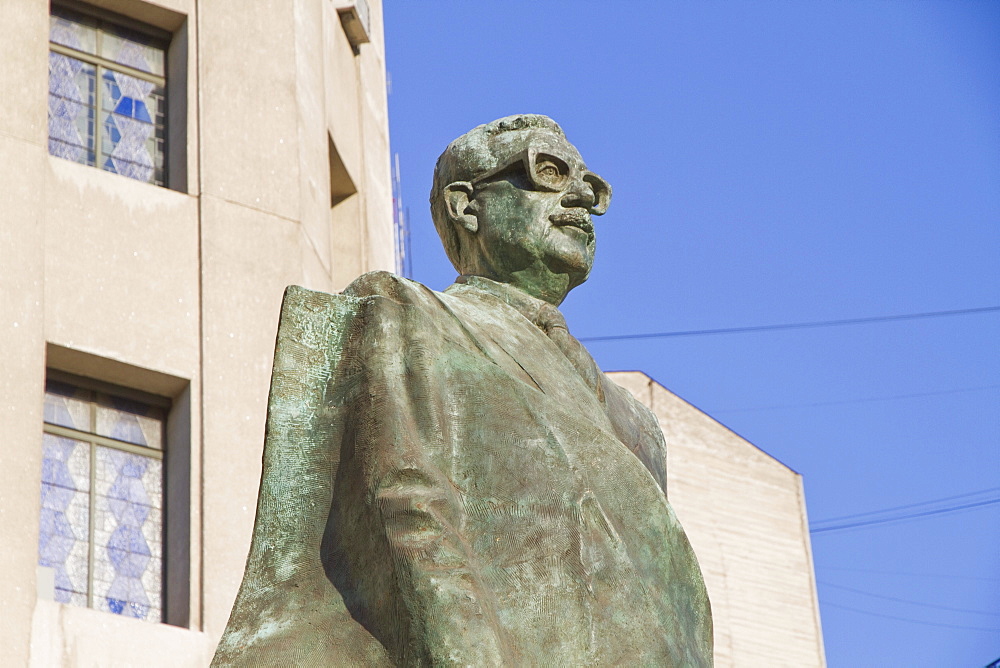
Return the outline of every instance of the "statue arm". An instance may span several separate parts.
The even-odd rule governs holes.
[[[635,454],[651,474],[665,495],[667,495],[667,456],[665,440],[658,421],[649,408],[634,398],[630,392],[602,375],[604,406],[620,441]]]
[[[374,632],[401,665],[514,665],[518,663],[497,617],[493,592],[483,579],[475,547],[468,542],[463,495],[454,482],[452,444],[448,442],[447,425],[456,409],[447,400],[450,389],[439,371],[438,357],[445,353],[435,318],[445,317],[432,298],[423,303],[424,288],[384,273],[361,278],[349,291],[364,299],[362,327],[352,338],[363,341],[358,358],[364,361],[363,383],[354,411],[349,458],[342,463],[359,483],[355,498],[364,496],[364,503],[345,504],[344,511],[354,517],[343,524],[355,527],[356,544],[351,572],[358,573]]]
[[[327,390],[330,378],[338,375],[345,332],[349,331],[355,316],[355,305],[350,299],[290,286],[284,296],[274,357],[256,521],[244,578],[226,630],[213,660],[212,666],[327,665],[329,656],[337,656],[340,666],[392,666],[391,660],[380,643],[350,614],[340,593],[325,576],[320,557],[324,532],[334,491],[331,484],[338,466],[341,443],[344,424],[338,411],[328,409]]]
[[[386,476],[376,490],[375,499],[384,528],[386,543],[391,556],[393,581],[401,619],[408,627],[402,630],[407,641],[402,657],[405,665],[460,665],[489,666],[516,665],[498,621],[492,593],[483,581],[474,551],[463,535],[461,502],[439,471],[427,463],[415,466],[409,465]]]

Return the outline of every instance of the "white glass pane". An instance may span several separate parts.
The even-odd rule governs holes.
[[[69,47],[87,53],[96,54],[96,21],[72,11],[53,6],[50,17],[50,41],[54,43]]]
[[[96,423],[96,433],[103,436],[130,443],[162,450],[163,424],[164,411],[159,408],[120,398],[101,395],[98,400]]]
[[[91,404],[90,399],[91,393],[71,385],[50,380],[46,384],[46,389],[44,403],[44,421],[48,423],[68,427],[87,432],[91,432],[90,418]]]
[[[49,52],[49,81],[48,114],[49,151],[52,155],[83,164],[95,165],[96,110],[95,106],[96,84],[96,68],[92,65],[61,54]]]
[[[151,40],[143,35],[124,29],[114,28],[103,33],[101,55],[110,60],[135,69],[157,75],[163,76],[165,72],[165,54],[163,49],[150,44]]]

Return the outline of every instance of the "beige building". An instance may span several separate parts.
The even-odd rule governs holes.
[[[224,627],[242,575],[254,516],[270,367],[282,292],[290,283],[333,292],[367,269],[394,269],[395,258],[381,3],[369,0],[341,16],[338,0],[294,0],[248,3],[243,0],[92,0],[83,4],[25,0],[0,2],[4,103],[0,124],[3,217],[0,223],[0,339],[3,343],[0,379],[0,535],[5,537],[0,556],[0,666],[207,666]]]
[[[1,4],[4,113],[0,118],[0,416],[0,603],[0,666],[197,666],[209,663],[241,580],[253,523],[273,344],[282,292],[289,283],[336,292],[365,270],[396,268],[389,153],[382,16],[380,0],[293,0],[247,3],[243,0],[52,0],[10,0]],[[718,666],[823,665],[822,649],[800,477],[645,378],[631,373],[622,380],[659,415],[671,446],[670,490],[704,568],[715,610]]]
[[[609,375],[655,413],[665,437],[668,451],[668,496],[698,556],[711,602],[715,635],[715,662],[717,667],[756,668],[826,666],[804,496],[801,476],[640,372],[614,372]]]

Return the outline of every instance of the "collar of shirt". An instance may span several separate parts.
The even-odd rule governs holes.
[[[461,275],[455,279],[455,285],[464,285],[486,293],[504,302],[521,313],[526,318],[538,326],[540,314],[549,309],[556,309],[552,305],[545,301],[534,297],[508,284],[502,283],[478,275]]]

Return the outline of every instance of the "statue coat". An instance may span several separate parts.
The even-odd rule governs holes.
[[[562,351],[529,317],[533,299],[509,286],[478,278],[440,293],[383,271],[360,276],[341,296],[290,287],[285,296],[277,340],[256,523],[244,580],[213,665],[567,665],[711,666],[712,631],[709,604],[696,558],[665,496],[666,460],[663,436],[652,413],[602,374],[596,392]]]

